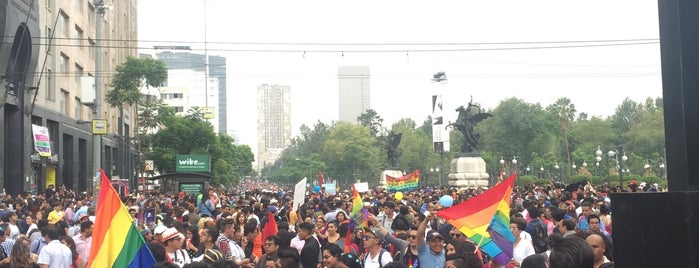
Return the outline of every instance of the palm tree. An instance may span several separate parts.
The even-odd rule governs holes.
[[[130,178],[130,172],[126,172],[125,167],[127,151],[127,139],[128,133],[124,133],[125,124],[124,119],[124,108],[133,106],[139,103],[143,95],[140,90],[144,87],[160,87],[167,79],[167,69],[164,63],[158,59],[127,57],[125,62],[116,67],[116,73],[109,84],[114,88],[106,94],[106,101],[110,106],[118,108],[119,112],[118,132],[122,139],[122,152],[118,155],[122,156],[118,171],[122,177]],[[138,133],[138,127],[136,127],[136,133]]]
[[[560,127],[564,135],[565,144],[566,150],[566,154],[568,162],[568,167],[572,166],[571,165],[571,159],[567,134],[570,124],[574,120],[576,112],[575,105],[571,103],[570,99],[564,97],[558,99],[552,106],[552,110],[556,115],[559,119]]]

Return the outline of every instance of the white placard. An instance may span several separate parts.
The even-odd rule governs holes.
[[[292,211],[297,211],[299,205],[303,204],[305,198],[306,190],[306,186],[307,180],[308,179],[304,178],[302,180],[298,182],[295,186],[294,193],[293,206]]]
[[[369,191],[369,186],[367,182],[363,182],[359,183],[354,183],[354,186],[357,191],[361,193]]]

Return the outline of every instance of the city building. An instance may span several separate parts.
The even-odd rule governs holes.
[[[94,103],[94,97],[103,100],[105,95],[85,98],[96,92],[88,77],[99,78],[103,95],[110,90],[109,84],[116,66],[124,62],[127,56],[137,56],[137,23],[136,16],[137,0],[111,1],[106,5],[101,1],[76,0],[72,1],[0,1],[0,121],[4,134],[0,137],[0,181],[6,193],[43,192],[48,185],[64,186],[77,192],[92,191],[97,177],[95,171],[92,126],[84,123],[96,118],[91,107],[84,104]],[[130,126],[134,126],[136,107],[125,107],[124,115],[125,136],[118,135],[119,111],[102,101],[103,113],[98,117],[108,120],[107,134],[101,136],[99,164],[109,175],[133,181],[137,156],[131,139],[134,135]],[[98,50],[102,56],[101,66],[95,65]],[[97,36],[96,25],[102,25],[101,36]]]
[[[208,63],[204,54],[199,54],[187,52],[179,52],[165,51],[156,53],[156,57],[164,62],[169,70],[190,70],[200,72],[204,78],[207,64],[208,64],[208,77],[217,79],[217,87],[215,90],[209,83],[209,95],[215,93],[217,99],[208,99],[209,107],[213,107],[215,111],[214,114],[216,118],[211,121],[217,133],[228,133],[229,131],[227,124],[227,90],[226,57],[208,55]],[[182,85],[172,80],[173,75],[169,75],[168,86],[175,86],[180,87]],[[169,47],[156,47],[156,49],[166,49]],[[188,47],[183,48],[188,50]],[[204,108],[204,105],[199,106]],[[195,78],[194,76],[189,78]]]
[[[290,87],[283,85],[272,85],[264,84],[257,87],[258,132],[258,145],[257,162],[258,172],[263,169],[266,165],[271,165],[278,159],[284,149],[290,145],[292,128],[291,125],[291,106]]]
[[[165,86],[160,88],[160,98],[168,105],[174,107],[178,115],[186,115],[190,109],[199,108],[204,114],[204,119],[212,123],[215,132],[220,133],[219,125],[217,123],[220,116],[215,109],[210,113],[205,112],[205,107],[219,107],[219,101],[218,95],[219,91],[219,79],[210,76],[207,83],[204,82],[205,75],[203,71],[197,71],[189,69],[170,69],[168,72],[168,80]],[[208,91],[204,89],[208,87]]]
[[[369,67],[361,67],[343,66],[339,68],[338,74],[339,92],[339,120],[347,122],[356,123],[359,116],[367,110],[371,109],[370,94],[370,72]]]

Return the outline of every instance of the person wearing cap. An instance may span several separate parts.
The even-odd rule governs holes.
[[[166,253],[166,257],[168,261],[182,267],[186,264],[191,263],[191,259],[187,253],[182,247],[184,237],[175,227],[169,227],[162,235],[162,242],[165,247]]]
[[[425,237],[425,231],[429,222],[436,219],[435,212],[430,212],[420,224],[418,228],[416,245],[418,249],[418,254],[420,267],[445,267],[445,260],[444,240],[441,234],[435,230],[431,230]]]
[[[153,241],[159,242],[163,242],[162,241],[163,234],[168,228],[163,225],[158,225],[154,228],[153,233]]]
[[[364,249],[368,251],[363,260],[364,268],[379,268],[393,261],[391,254],[381,246],[382,237],[376,233],[370,230],[366,230],[362,239],[363,241]]]

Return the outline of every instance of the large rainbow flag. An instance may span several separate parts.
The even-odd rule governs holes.
[[[134,224],[131,217],[126,208],[122,203],[117,192],[110,183],[103,170],[100,168],[101,182],[101,189],[98,200],[98,205],[96,211],[96,217],[92,239],[92,244],[87,267],[152,267],[155,263],[155,259],[144,239]]]
[[[358,192],[354,186],[352,186],[353,190],[352,209],[350,215],[350,217],[359,227],[364,228],[368,227],[369,215],[368,210],[364,207],[363,202]]]
[[[516,174],[512,174],[508,179],[485,192],[479,195],[450,208],[445,209],[437,212],[437,215],[445,219],[452,225],[468,237],[481,248],[499,265],[504,265],[508,263],[513,256],[513,245],[515,238],[509,228],[510,222],[509,217],[511,196]]]
[[[417,189],[419,185],[419,181],[420,171],[416,170],[399,178],[392,177],[386,174],[387,191],[392,192],[397,192],[399,191],[404,192],[408,192]]]

